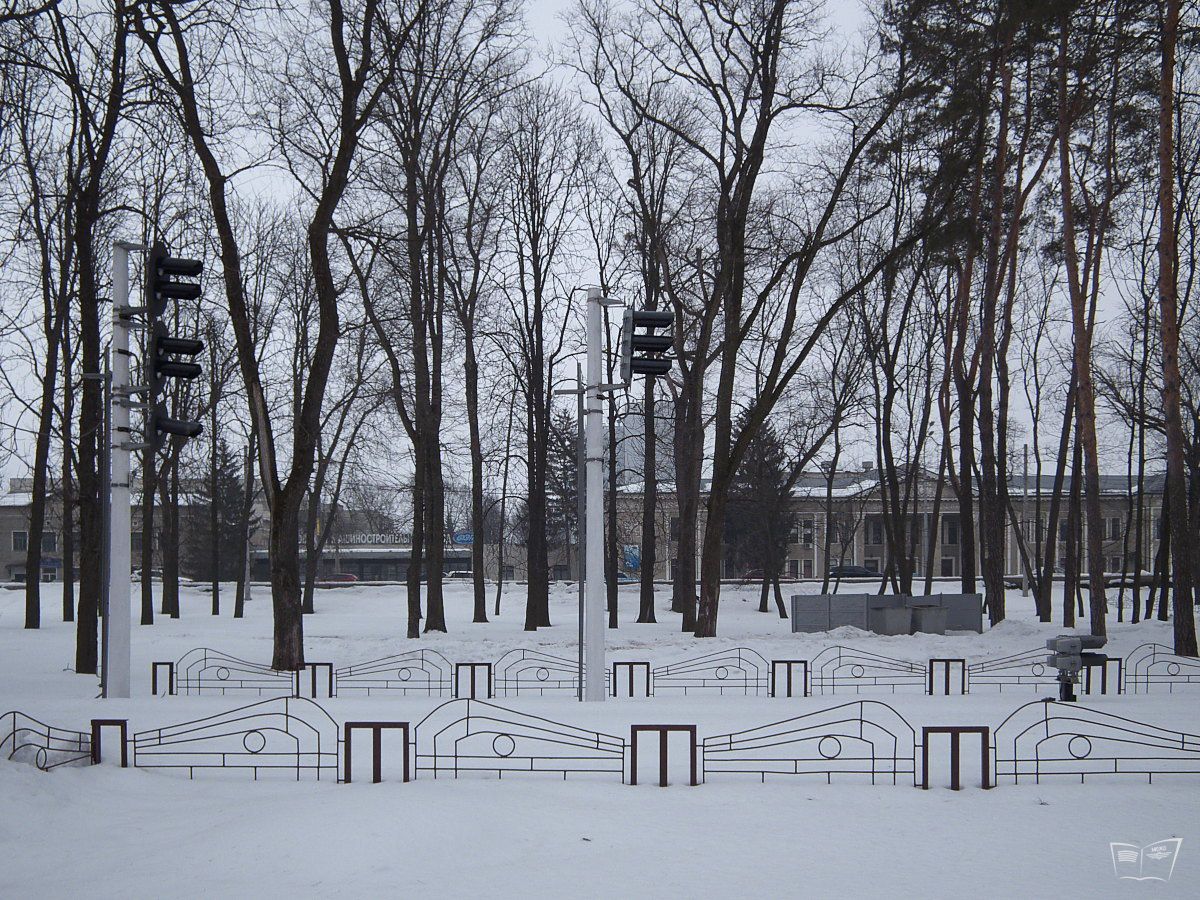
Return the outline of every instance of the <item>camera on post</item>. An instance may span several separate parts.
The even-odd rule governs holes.
[[[1086,651],[1099,649],[1106,645],[1107,638],[1103,636],[1083,635],[1061,635],[1046,641],[1046,647],[1053,652],[1047,659],[1047,664],[1058,670],[1059,700],[1063,702],[1075,702],[1077,699],[1074,688],[1078,682],[1080,673],[1087,663],[1103,663],[1105,655]]]

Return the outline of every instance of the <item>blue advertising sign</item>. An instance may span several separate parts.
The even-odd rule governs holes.
[[[640,545],[623,545],[623,554],[626,568],[630,570],[636,570],[640,569]]]
[[[451,541],[456,545],[473,545],[473,533],[469,531],[461,531],[454,534]]]

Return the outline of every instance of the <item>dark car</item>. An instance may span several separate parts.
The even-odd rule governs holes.
[[[339,573],[331,573],[318,580],[323,583],[354,583],[358,581],[357,576],[353,573],[345,572]]]
[[[829,572],[829,578],[878,578],[880,573],[876,571],[860,565],[838,565],[830,567]]]

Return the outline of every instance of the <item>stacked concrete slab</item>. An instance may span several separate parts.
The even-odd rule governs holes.
[[[921,596],[865,594],[833,594],[829,595],[792,595],[791,626],[793,633],[816,633],[847,625],[881,634],[912,634],[913,610],[920,607],[945,610],[945,630],[982,632],[982,599],[980,594],[938,594]],[[940,617],[923,616],[927,620]]]

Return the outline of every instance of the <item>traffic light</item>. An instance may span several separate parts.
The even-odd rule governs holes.
[[[661,355],[673,348],[674,339],[671,333],[657,334],[656,329],[671,328],[675,319],[670,311],[638,310],[627,308],[624,314],[621,339],[621,380],[628,385],[634,374],[641,374],[649,377],[666,376],[671,370],[673,358]],[[645,328],[646,332],[638,333],[637,328]]]
[[[192,380],[202,374],[202,366],[189,360],[205,350],[202,340],[172,336],[160,318],[178,301],[199,299],[202,287],[197,280],[203,269],[203,261],[170,257],[162,244],[156,244],[148,254],[145,281],[145,305],[149,328],[145,366],[149,377],[148,406],[149,412],[146,423],[146,442],[156,451],[161,448],[165,434],[193,438],[201,434],[203,429],[199,422],[173,419],[168,416],[165,393],[168,379]]]

